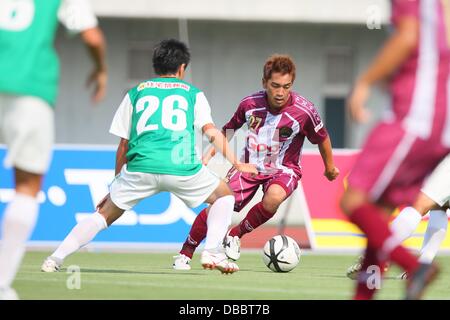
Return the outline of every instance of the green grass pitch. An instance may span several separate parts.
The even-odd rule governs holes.
[[[175,300],[179,299],[196,300],[237,299],[250,300],[267,299],[271,300],[284,299],[288,300],[311,299],[351,299],[354,283],[345,276],[346,268],[355,261],[355,257],[350,255],[321,255],[309,254],[303,255],[297,268],[288,273],[275,273],[266,268],[259,253],[243,252],[239,261],[240,272],[230,275],[223,275],[217,270],[203,270],[199,262],[199,253],[193,258],[191,271],[175,271],[171,269],[172,253],[77,253],[67,259],[60,273],[44,273],[40,271],[40,265],[49,252],[27,252],[14,284],[21,299],[160,299]],[[442,272],[439,278],[426,293],[425,299],[450,299],[450,256],[436,259],[441,264]],[[405,281],[394,279],[399,273],[398,268],[392,268],[388,273],[377,299],[402,299]],[[77,284],[66,269],[73,265],[80,267],[80,289],[68,289],[67,283]]]

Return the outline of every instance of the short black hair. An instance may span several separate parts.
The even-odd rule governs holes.
[[[158,44],[154,49],[153,56],[153,66],[154,70],[157,75],[163,75],[174,74],[178,71],[179,67],[183,64],[188,65],[190,61],[190,53],[188,48],[185,43],[175,39],[165,39]]]

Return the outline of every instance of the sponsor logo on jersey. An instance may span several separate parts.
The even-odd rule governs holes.
[[[283,127],[279,129],[279,134],[281,138],[288,138],[292,135],[293,131],[292,128],[288,127]]]
[[[247,145],[249,149],[260,154],[266,154],[269,156],[278,153],[280,149],[280,144],[276,143],[269,145],[265,143],[258,143],[258,142],[257,138],[251,135],[250,134],[247,138]]]
[[[140,83],[138,86],[137,90],[140,91],[150,88],[165,89],[182,89],[186,91],[190,91],[190,86],[184,83],[176,82],[163,82],[149,81],[145,81],[147,82]]]

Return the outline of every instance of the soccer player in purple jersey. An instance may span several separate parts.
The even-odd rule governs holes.
[[[392,108],[371,132],[348,179],[348,187],[341,200],[341,206],[352,222],[358,226],[367,236],[367,246],[361,272],[360,271],[354,299],[371,299],[376,291],[375,286],[369,286],[367,281],[372,273],[367,272],[369,267],[378,266],[381,276],[386,262],[392,261],[400,266],[411,275],[407,285],[406,299],[419,299],[427,285],[434,279],[438,272],[436,265],[420,264],[417,259],[402,246],[398,236],[389,229],[386,213],[396,207],[411,204],[419,192],[425,178],[450,151],[450,112],[448,94],[450,59],[449,9],[446,3],[436,0],[392,0],[392,20],[395,30],[365,73],[359,78],[348,101],[349,112],[354,120],[362,122],[369,117],[364,106],[369,94],[371,85],[382,80],[389,80]]]
[[[227,255],[232,259],[237,260],[240,255],[240,238],[272,218],[283,201],[289,197],[296,188],[303,172],[300,164],[302,147],[306,136],[312,144],[318,144],[325,168],[324,174],[329,181],[334,181],[340,172],[333,162],[331,141],[320,117],[317,111],[312,103],[295,92],[291,91],[296,74],[295,64],[289,56],[283,55],[272,55],[266,62],[264,66],[262,83],[265,90],[258,92],[243,99],[229,122],[224,126],[222,130],[230,140],[233,133],[246,124],[249,130],[247,134],[242,160],[256,165],[259,173],[255,178],[232,169],[228,173],[228,183],[235,196],[235,211],[239,212],[253,197],[261,185],[263,187],[264,195],[262,201],[256,204],[239,224],[230,230],[225,241]],[[179,255],[175,257],[174,269],[190,270],[189,262],[196,248],[205,237],[207,228],[206,221],[208,209],[204,209],[197,217]],[[214,155],[216,150],[210,149],[204,156],[203,161],[205,165]]]

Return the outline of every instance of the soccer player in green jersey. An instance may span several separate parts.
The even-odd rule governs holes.
[[[189,83],[183,81],[185,70],[190,60],[190,53],[185,44],[176,40],[170,39],[162,41],[155,49],[153,56],[153,67],[158,77],[141,83],[128,91],[116,113],[110,129],[111,133],[121,138],[116,155],[116,177],[110,187],[110,193],[98,204],[96,212],[76,225],[55,252],[43,262],[41,270],[47,272],[54,272],[59,270],[65,258],[89,242],[102,230],[108,227],[126,211],[135,206],[139,201],[163,191],[168,191],[180,198],[190,207],[196,207],[205,202],[211,204],[207,222],[208,229],[205,246],[201,256],[201,264],[208,269],[217,269],[224,273],[232,273],[238,271],[238,265],[227,260],[222,243],[231,220],[235,200],[232,192],[226,184],[202,164],[195,151],[195,136],[194,127],[200,129],[217,149],[231,162],[238,171],[255,175],[259,173],[253,165],[240,163],[230,148],[225,137],[213,124],[210,107],[204,93]]]
[[[97,20],[90,8],[88,0],[24,0],[20,1],[0,0],[0,135],[7,146],[8,152],[5,161],[6,166],[14,167],[15,195],[4,211],[2,226],[2,244],[0,252],[0,299],[16,299],[17,295],[11,286],[21,261],[27,240],[33,231],[39,210],[37,195],[41,188],[42,179],[48,168],[51,158],[52,145],[54,138],[54,109],[59,77],[59,63],[53,44],[59,20],[71,33],[80,33],[82,39],[89,49],[95,67],[89,79],[95,83],[94,101],[98,101],[104,96],[107,78],[104,55],[105,47],[102,33],[97,26]]]

